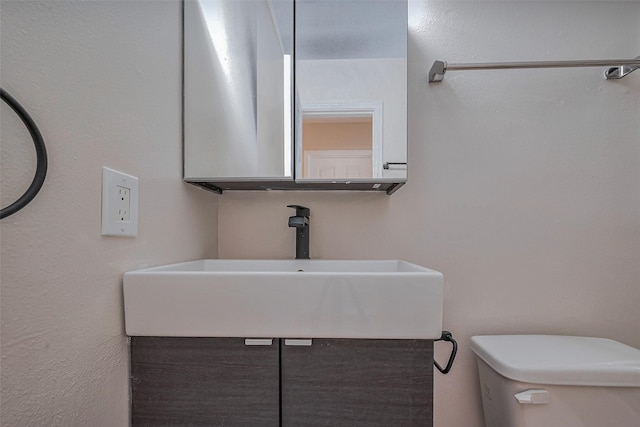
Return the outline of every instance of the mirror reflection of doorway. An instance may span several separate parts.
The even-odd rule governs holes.
[[[370,108],[357,108],[353,106],[334,106],[330,109],[317,106],[303,109],[302,115],[302,147],[299,165],[303,179],[365,179],[374,177],[379,175],[380,165],[376,166],[380,161],[381,155],[380,136],[380,130],[375,127],[380,124],[379,118],[381,106],[374,106]]]
[[[312,117],[303,119],[303,176],[307,178],[334,179],[367,178],[372,176],[372,117],[319,118]]]

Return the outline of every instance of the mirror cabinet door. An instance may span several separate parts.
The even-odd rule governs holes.
[[[230,0],[189,0],[184,2],[184,180],[215,189],[376,189],[388,191],[407,181],[407,0]]]
[[[293,0],[190,0],[184,3],[184,179],[193,181],[288,180],[293,180],[292,104],[293,82]]]
[[[407,177],[407,33],[408,20],[407,2],[402,0],[344,0],[338,1],[316,0],[296,0],[295,14],[296,132],[296,182],[323,180],[328,182],[387,181],[405,181]]]

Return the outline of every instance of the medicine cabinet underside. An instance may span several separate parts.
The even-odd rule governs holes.
[[[405,182],[388,182],[382,183],[360,182],[316,182],[274,181],[251,181],[247,180],[223,182],[207,181],[185,180],[189,183],[203,188],[216,193],[221,194],[225,191],[267,191],[286,190],[315,191],[371,191],[386,192],[389,196],[402,186]]]

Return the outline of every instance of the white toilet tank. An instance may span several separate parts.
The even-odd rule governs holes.
[[[541,335],[472,336],[471,348],[477,356],[484,417],[486,427],[640,427],[640,350],[609,339],[585,337]]]

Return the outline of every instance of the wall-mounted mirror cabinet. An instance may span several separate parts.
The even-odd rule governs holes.
[[[186,181],[220,192],[226,190],[361,190],[393,192],[407,180],[407,3],[402,0],[243,0],[186,0],[184,4],[184,176]]]

